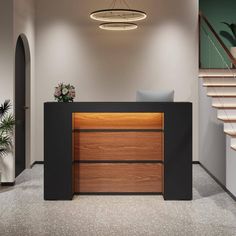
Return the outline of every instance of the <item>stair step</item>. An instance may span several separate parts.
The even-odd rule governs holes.
[[[236,87],[208,87],[207,90],[207,96],[216,97],[236,97]]]
[[[236,132],[230,131],[224,131],[225,134],[228,135],[232,137],[236,137]]]
[[[227,122],[233,122],[235,121],[236,123],[236,110],[230,109],[232,110],[223,109],[221,109],[217,111],[217,118],[222,121]]]
[[[216,84],[210,84],[208,83],[204,84],[203,82],[202,86],[205,87],[236,87],[236,84],[218,84],[214,83]]]
[[[236,123],[234,122],[230,123],[224,123],[224,132],[228,135],[235,137],[236,137]]]
[[[208,97],[217,98],[236,98],[236,95],[225,95],[221,94],[221,95],[216,94],[214,95],[207,95]]]
[[[236,69],[200,69],[199,72],[199,78],[235,78],[236,76]]]
[[[218,120],[219,120],[226,123],[232,123],[236,122],[236,119],[223,118],[222,120],[222,118],[218,118]]]
[[[207,78],[203,78],[203,86],[206,87],[236,87],[236,78],[210,78],[212,79]]]
[[[235,152],[236,150],[236,145],[231,145],[231,147]]]
[[[213,97],[212,100],[212,105],[214,108],[225,109],[236,109],[236,97],[216,97],[218,98]]]
[[[231,141],[231,145],[230,145],[232,149],[236,151],[236,138],[233,138],[232,136],[230,143]]]
[[[235,110],[236,109],[236,105],[235,107],[231,106],[233,107],[228,106],[222,107],[224,106],[220,107],[222,106],[216,106],[212,105],[213,108],[221,110],[225,110],[225,109],[229,110],[230,109]]]
[[[236,76],[235,74],[231,74],[233,75],[209,75],[203,76],[199,75],[199,78],[207,78],[211,79],[216,78],[220,79],[221,78],[235,78]]]

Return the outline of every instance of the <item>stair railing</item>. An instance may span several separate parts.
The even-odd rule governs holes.
[[[210,23],[208,19],[206,17],[201,11],[199,14],[199,24],[200,28],[202,26],[201,21],[204,21],[208,28],[214,36],[215,38],[224,50],[233,65],[236,66],[236,60],[233,56],[230,51],[224,43],[220,37],[216,32],[213,27]],[[201,30],[198,31],[201,32]]]

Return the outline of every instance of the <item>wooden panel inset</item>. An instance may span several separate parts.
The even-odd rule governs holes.
[[[87,164],[81,163],[79,164],[75,164],[75,191],[85,193],[122,193],[143,193],[162,193],[162,164]]]
[[[139,160],[163,160],[163,132],[90,132],[74,132],[74,156],[75,160]]]
[[[73,113],[74,125],[74,129],[163,129],[163,113]]]

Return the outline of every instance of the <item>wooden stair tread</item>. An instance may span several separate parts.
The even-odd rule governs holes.
[[[204,78],[211,79],[220,78],[224,79],[222,78],[235,78],[236,80],[236,76],[234,75],[221,76],[217,75],[214,76],[212,75],[207,76],[207,75],[202,76],[204,75],[199,75],[199,78]]]
[[[223,93],[216,94],[212,93],[207,93],[208,98],[209,97],[215,98],[236,98],[236,93],[234,96],[234,93],[233,89],[227,89],[230,88],[236,88],[236,69],[200,69],[199,72],[199,79],[203,79],[202,87],[214,88],[225,88],[225,90],[229,90],[233,93],[225,94],[221,94]],[[232,104],[216,104],[211,107],[221,110],[236,110],[236,105]],[[236,123],[236,117],[233,116],[232,118],[223,116],[223,118],[217,118],[221,121],[229,125],[231,124],[229,123]],[[232,138],[236,138],[236,130],[234,131],[224,131],[225,134],[231,136]],[[236,151],[236,144],[231,144],[231,149],[235,151]],[[222,92],[221,89],[218,90]],[[213,89],[209,89],[210,91]]]
[[[236,137],[236,132],[232,131],[224,131],[225,134],[231,136],[232,137]]]
[[[231,145],[231,150],[232,148],[235,152],[236,150],[236,144],[235,146]]]
[[[236,84],[230,85],[232,84],[221,84],[223,85],[215,84],[203,84],[203,87],[215,87],[220,88],[224,87],[222,88],[227,87],[227,88],[230,87],[235,87],[236,89]]]
[[[217,118],[217,119],[226,123],[236,123],[236,118],[232,119],[228,118]]]
[[[222,98],[235,98],[236,96],[236,95],[211,95],[207,94],[208,97],[219,98],[219,97]]]
[[[236,69],[229,69],[231,70],[227,69],[200,69],[199,72],[199,78],[236,78]]]
[[[222,106],[212,105],[213,108],[222,109],[230,109],[228,110],[232,109],[236,109],[236,106],[232,106],[226,105]]]

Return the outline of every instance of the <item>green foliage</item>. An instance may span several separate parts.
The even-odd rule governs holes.
[[[0,157],[7,155],[12,148],[12,139],[15,122],[15,120],[12,114],[9,114],[9,113],[11,106],[10,102],[11,101],[7,100],[0,106]]]
[[[233,24],[230,24],[226,22],[223,22],[221,23],[225,25],[231,30],[232,34],[228,33],[230,32],[224,31],[220,31],[220,35],[227,39],[230,43],[232,46],[236,46],[236,24],[232,23]]]
[[[8,114],[8,110],[9,111],[11,107],[10,100],[6,100],[0,107],[0,120],[7,112]]]
[[[2,157],[6,155],[7,155],[7,154],[10,150],[12,147],[12,141],[10,137],[8,136],[0,136],[0,157]]]

